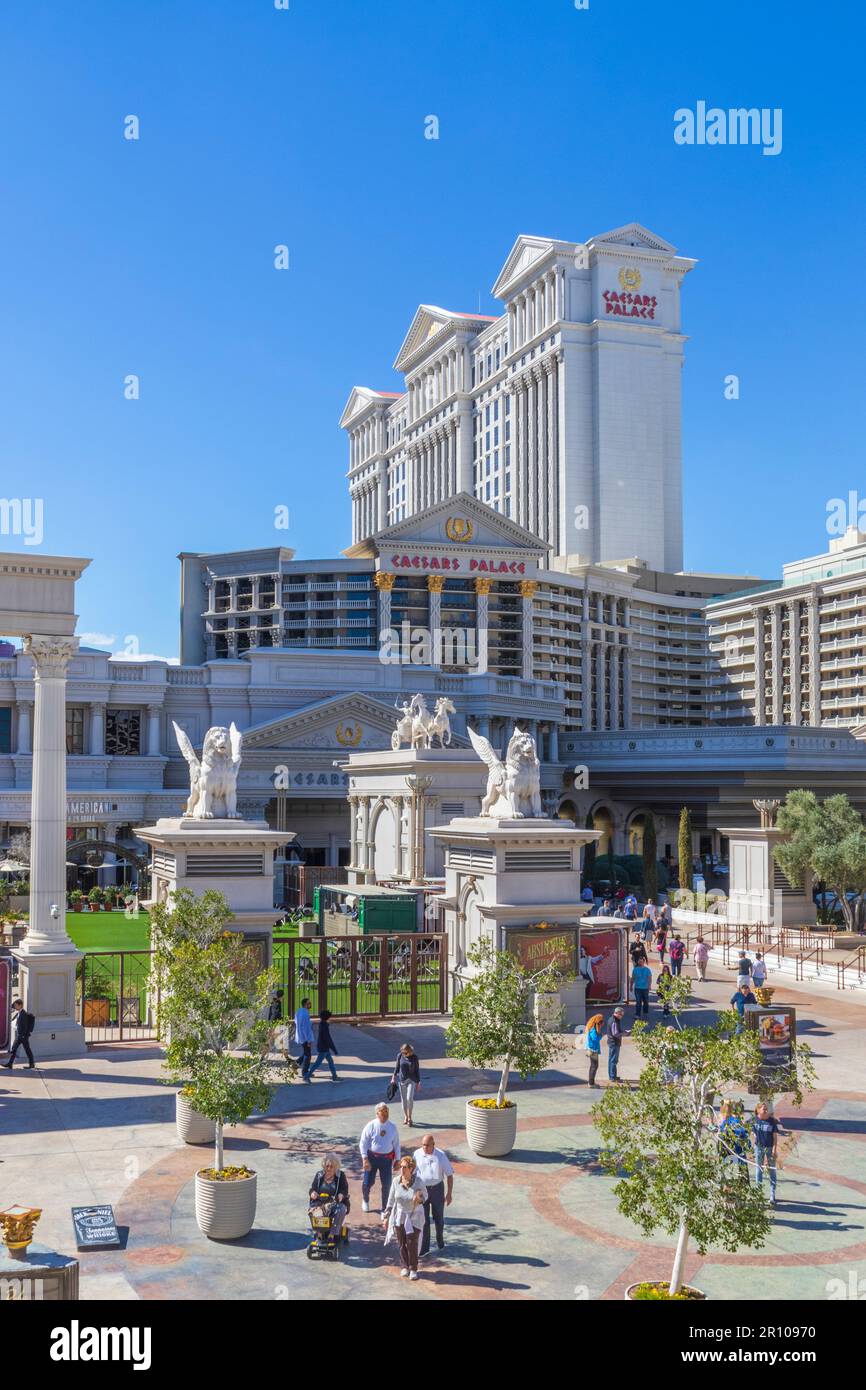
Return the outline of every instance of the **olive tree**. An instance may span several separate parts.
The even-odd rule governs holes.
[[[570,977],[554,963],[534,971],[525,968],[513,952],[496,950],[488,940],[473,945],[467,953],[467,959],[476,972],[455,997],[452,1008],[452,1021],[446,1033],[446,1051],[448,1056],[459,1058],[478,1068],[502,1067],[496,1101],[498,1108],[505,1106],[510,1073],[515,1070],[524,1080],[549,1066],[563,1051],[565,1045],[557,1035],[539,1030],[529,1008],[534,994],[554,993]]]
[[[795,1105],[801,1104],[804,1089],[812,1087],[815,1075],[807,1045],[797,1045],[792,1065],[773,1074],[772,1087],[760,1085],[760,1049],[757,1030],[747,1029],[737,1034],[737,1013],[729,1010],[708,1025],[658,1027],[649,1030],[641,1021],[635,1025],[632,1038],[644,1064],[636,1088],[610,1087],[591,1112],[604,1145],[599,1159],[604,1170],[617,1178],[614,1189],[620,1212],[635,1222],[645,1237],[659,1230],[677,1236],[668,1293],[673,1297],[681,1290],[685,1258],[691,1239],[702,1255],[712,1243],[728,1251],[762,1246],[770,1229],[769,1207],[761,1188],[739,1178],[737,1159],[726,1151],[713,1108],[714,1098],[734,1097],[757,1086],[763,1099],[771,1100],[774,1094],[790,1093]],[[688,996],[675,990],[678,1005]]]
[[[803,887],[808,875],[824,882],[837,896],[846,926],[850,931],[862,929],[866,912],[866,828],[860,815],[844,794],[835,794],[820,803],[813,792],[799,788],[789,792],[777,816],[777,827],[786,832],[787,839],[774,848],[774,858],[793,887]],[[846,896],[853,891],[855,897]]]

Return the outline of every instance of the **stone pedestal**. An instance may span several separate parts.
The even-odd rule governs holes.
[[[182,818],[159,819],[155,825],[136,829],[135,834],[152,848],[152,897],[144,906],[169,902],[171,895],[182,887],[200,895],[209,888],[222,893],[227,900],[232,913],[231,928],[242,932],[247,940],[261,944],[263,965],[270,965],[272,928],[276,915],[274,904],[274,856],[277,850],[296,838],[294,832],[271,830],[265,821]]]
[[[485,938],[498,950],[513,949],[527,964],[540,966],[557,957],[577,976],[581,920],[589,906],[580,902],[581,847],[600,838],[600,831],[578,828],[570,821],[537,818],[502,820],[479,818],[456,818],[431,833],[444,851],[446,886],[441,900],[449,944],[449,976],[453,993],[470,974],[466,956],[471,945]],[[579,979],[559,992],[567,1029],[585,1021],[585,984]]]
[[[32,1242],[25,1252],[12,1252],[0,1244],[0,1301],[5,1307],[8,1302],[29,1301],[77,1301],[79,1296],[79,1263],[77,1259],[60,1254],[37,1242]]]
[[[351,754],[341,768],[349,778],[350,832],[349,883],[357,884],[412,880],[423,858],[425,878],[444,877],[444,851],[431,832],[457,815],[470,816],[479,813],[486,780],[486,769],[471,750],[453,748],[405,749]],[[423,832],[419,825],[419,799],[407,778],[427,782],[423,795]],[[422,832],[425,844],[417,844]]]
[[[785,839],[785,833],[773,827],[749,827],[723,830],[729,841],[729,887],[728,920],[735,923],[767,923],[778,927],[812,925],[816,922],[816,908],[812,898],[812,886],[810,878],[801,889],[793,888],[773,859],[773,848]]]

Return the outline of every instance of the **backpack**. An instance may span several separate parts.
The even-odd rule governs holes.
[[[36,1024],[36,1017],[31,1013],[23,1011],[23,1016],[26,1022],[26,1028],[28,1037],[34,1032]]]

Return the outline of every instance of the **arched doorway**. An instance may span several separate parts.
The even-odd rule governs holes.
[[[611,810],[607,806],[601,805],[592,809],[593,828],[602,833],[597,843],[596,854],[600,857],[613,851],[613,844],[614,822]]]

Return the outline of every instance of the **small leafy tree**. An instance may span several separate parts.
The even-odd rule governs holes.
[[[694,1240],[701,1255],[714,1243],[729,1251],[762,1246],[771,1226],[763,1189],[740,1179],[716,1125],[713,1098],[753,1089],[761,1075],[758,1030],[744,1029],[738,1036],[736,1012],[722,1012],[712,1025],[682,1027],[678,1015],[689,994],[676,979],[671,994],[677,1025],[649,1029],[641,1022],[635,1023],[633,1038],[644,1065],[636,1088],[611,1087],[591,1111],[604,1145],[600,1158],[603,1169],[618,1178],[614,1188],[620,1212],[634,1221],[647,1238],[659,1229],[678,1237],[668,1291],[672,1297],[680,1292],[689,1241]],[[792,1067],[775,1072],[772,1086],[761,1089],[761,1098],[771,1100],[774,1094],[791,1093],[795,1105],[802,1104],[803,1090],[812,1088],[815,1074],[808,1045],[797,1044]]]
[[[504,1107],[510,1074],[514,1070],[524,1079],[543,1070],[560,1055],[565,1045],[559,1037],[539,1030],[530,1014],[530,1002],[534,994],[555,992],[570,976],[554,964],[532,972],[523,967],[515,954],[509,951],[496,951],[491,943],[486,940],[473,945],[467,953],[468,960],[477,972],[454,999],[451,1024],[446,1033],[446,1051],[448,1056],[460,1058],[476,1068],[502,1067],[496,1102],[498,1108]]]
[[[654,901],[658,893],[657,837],[654,817],[648,812],[644,819],[644,827],[642,845],[643,873],[643,884],[646,897],[648,901]]]
[[[832,795],[821,804],[813,792],[798,788],[789,792],[777,816],[777,827],[787,833],[788,838],[774,848],[774,858],[793,887],[802,887],[810,874],[822,881],[836,894],[848,930],[861,930],[866,912],[866,828],[860,815],[844,794]],[[849,890],[857,894],[850,900],[846,895]]]
[[[688,890],[692,889],[692,834],[690,812],[685,806],[681,809],[678,836],[678,872],[680,888]]]
[[[161,992],[160,1033],[168,1039],[164,1066],[171,1084],[183,1083],[191,1107],[216,1123],[215,1169],[223,1170],[223,1126],[241,1123],[252,1113],[269,1109],[277,1078],[269,1058],[267,1006],[278,976],[275,969],[261,971],[254,951],[239,933],[225,929],[232,915],[223,895],[210,889],[199,897],[188,890],[177,890],[170,905],[156,904],[151,911],[151,935],[153,950],[152,982]]]

